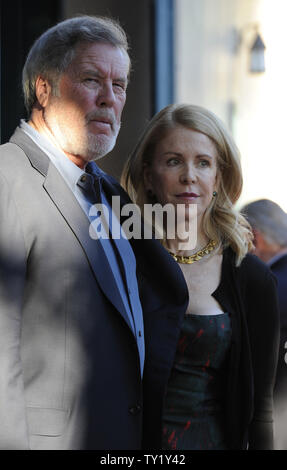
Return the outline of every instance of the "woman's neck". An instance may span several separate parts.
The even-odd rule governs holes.
[[[165,247],[171,252],[180,256],[189,256],[195,253],[205,247],[209,240],[204,233],[198,232],[195,240],[191,240],[187,243],[182,240],[178,238],[165,240]]]

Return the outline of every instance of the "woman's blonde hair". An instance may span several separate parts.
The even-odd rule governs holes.
[[[252,247],[252,234],[250,226],[244,217],[233,208],[242,191],[242,174],[239,151],[233,139],[219,118],[212,112],[202,107],[188,104],[174,104],[166,107],[156,114],[149,123],[135,149],[129,158],[124,168],[121,182],[133,201],[139,206],[143,214],[144,204],[153,202],[144,185],[144,169],[146,165],[150,165],[154,155],[155,146],[171,129],[180,126],[203,133],[212,140],[216,147],[218,155],[217,164],[217,196],[213,198],[203,217],[203,229],[206,236],[211,239],[215,240],[220,248],[231,247],[236,255],[236,264],[239,265],[246,254]]]

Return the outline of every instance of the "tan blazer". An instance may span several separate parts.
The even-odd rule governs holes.
[[[98,242],[89,237],[89,221],[72,193],[50,160],[22,130],[17,129],[10,142],[0,147],[0,405],[0,449],[137,449],[141,447],[143,394],[137,340],[128,322],[120,294],[110,275],[108,262]],[[159,250],[162,260],[156,270],[151,265],[151,296],[147,295],[144,310],[151,312],[163,305],[163,295],[157,287],[160,269],[167,273],[170,260],[158,243],[150,240],[147,251],[155,259],[152,250]],[[181,305],[183,314],[187,297],[186,285],[181,281],[174,302]],[[116,194],[120,190],[107,175],[107,182]],[[174,277],[168,277],[173,286],[181,273],[177,269]],[[161,338],[158,343],[159,351],[165,339]],[[169,323],[169,319],[162,315],[161,321]],[[147,387],[151,391],[153,384],[148,382]]]

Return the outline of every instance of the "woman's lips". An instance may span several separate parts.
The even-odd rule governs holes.
[[[189,201],[193,201],[199,197],[199,195],[195,193],[190,192],[192,193],[184,192],[186,193],[181,193],[176,195],[177,198],[183,200]]]

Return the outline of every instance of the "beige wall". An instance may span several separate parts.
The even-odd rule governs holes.
[[[127,94],[127,100],[123,115],[122,126],[116,147],[112,152],[98,163],[103,169],[117,178],[119,178],[124,163],[128,155],[132,150],[146,123],[150,119],[152,111],[152,85],[151,76],[152,72],[151,61],[151,37],[150,4],[149,0],[63,0],[63,11],[64,19],[79,14],[90,14],[111,16],[119,20],[127,33],[130,40],[132,62],[133,68]]]
[[[236,1],[232,0],[176,0],[176,41],[175,45],[176,51],[176,101],[181,102],[190,102],[207,107],[213,110],[224,120],[228,120],[229,104],[232,96],[234,67],[232,59],[232,34],[235,21]]]
[[[287,211],[287,190],[286,185],[287,163],[287,148],[285,142],[286,125],[285,108],[287,104],[286,84],[287,80],[286,42],[284,33],[287,14],[287,0],[176,0],[177,9],[176,22],[176,55],[177,59],[176,70],[176,102],[190,102],[208,107],[221,117],[233,132],[236,141],[242,153],[242,163],[244,174],[244,189],[239,205],[261,197],[273,199]],[[255,23],[259,23],[263,39],[266,45],[266,73],[259,75],[248,74],[249,49],[255,35],[251,26]],[[243,37],[236,54],[234,52],[234,30],[239,31]]]

